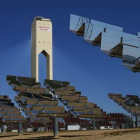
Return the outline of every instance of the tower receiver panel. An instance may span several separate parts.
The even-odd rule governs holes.
[[[46,63],[47,68],[46,71],[47,75],[47,79],[53,79],[53,70],[52,53],[52,23],[50,19],[48,19],[41,17],[36,17],[32,23],[32,39],[31,56],[31,75],[34,79],[35,77],[37,82],[39,79],[39,70],[38,65],[39,67],[39,62],[38,57],[39,59],[39,54],[41,53],[47,58]]]

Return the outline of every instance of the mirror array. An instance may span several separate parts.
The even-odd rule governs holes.
[[[61,115],[61,117],[64,116],[69,116],[65,113],[64,112],[64,107],[59,107],[58,105],[58,101],[54,99],[52,99],[52,95],[47,93],[45,88],[41,88],[41,87],[40,83],[36,83],[34,78],[18,77],[16,79],[16,76],[7,76],[7,80],[8,84],[12,86],[13,90],[16,91],[17,95],[16,97],[15,95],[15,100],[25,114],[29,123],[31,124],[32,128],[47,127],[51,130],[53,129],[53,119],[49,118],[56,116]],[[38,112],[40,113],[45,112],[45,115],[49,115],[45,117],[36,116]]]
[[[123,98],[122,94],[115,94],[109,93],[108,95],[110,99],[111,99],[119,105],[122,106],[123,109],[126,109],[127,112],[130,113],[135,116],[140,116],[140,98],[138,96],[134,95],[127,95],[124,97]]]
[[[13,104],[10,98],[9,100],[9,97],[4,95],[0,95],[0,118],[1,116],[0,122],[3,123],[13,123],[26,122],[26,121],[22,115],[21,114],[20,110],[16,107],[14,106],[14,102]]]
[[[55,117],[59,117],[59,124],[61,125],[74,124],[78,124],[82,127],[84,125],[90,129],[92,125],[88,119],[91,120],[91,119],[103,117],[106,113],[99,107],[95,104],[91,102],[88,102],[88,98],[85,96],[81,96],[81,92],[80,91],[76,91],[74,86],[70,86],[69,82],[62,81],[50,80],[45,79],[44,82],[44,87],[41,87],[41,84],[36,82],[34,78],[10,76],[11,75],[7,76],[7,80],[8,84],[12,87],[14,91],[16,91],[17,95],[15,98],[15,100],[20,107],[21,109],[26,115],[28,119],[32,126],[35,123],[40,123],[46,126],[51,125],[50,128],[53,124],[53,118]],[[80,119],[80,118],[84,118],[85,119]]]
[[[76,87],[68,85],[71,83],[67,82],[66,81],[65,85],[63,81],[49,80],[46,79],[44,82],[44,85],[49,89],[52,94],[52,96],[57,97],[57,98],[62,105],[65,106],[65,109],[70,112],[75,116],[78,116],[80,118],[91,118],[102,117],[105,113],[102,109],[95,104],[91,102],[88,102],[88,98],[85,96],[81,96],[81,92],[79,91],[75,91],[75,88]]]
[[[9,130],[9,132],[15,129],[19,129],[18,128],[19,123],[23,123],[24,125],[21,127],[24,129],[28,129],[26,128],[30,127],[30,125],[26,119],[25,119],[21,113],[20,109],[16,107],[9,97],[5,95],[0,95],[0,122],[1,128],[5,125],[8,132]],[[3,129],[2,131],[4,131]]]
[[[74,33],[80,36],[84,36],[84,39],[91,44],[95,46],[100,46],[102,51],[108,55],[112,57],[115,57],[122,58],[122,63],[125,67],[134,72],[140,72],[140,34],[138,31],[137,35],[134,35],[123,32],[123,28],[109,24],[101,22],[95,20],[91,20],[87,18],[75,15],[71,15],[70,18],[70,30]]]

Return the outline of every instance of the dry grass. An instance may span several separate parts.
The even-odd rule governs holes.
[[[17,133],[12,133],[8,132],[3,134],[0,134],[0,139],[5,140],[29,140],[34,139],[38,140],[43,139],[48,140],[52,140],[56,139],[61,140],[140,140],[140,129],[117,129],[115,130],[97,130],[79,131],[63,131],[59,132],[59,137],[55,138],[53,136],[53,132],[40,132],[26,133],[22,133],[22,135],[18,136]]]

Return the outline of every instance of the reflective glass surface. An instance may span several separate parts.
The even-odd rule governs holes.
[[[123,28],[109,24],[101,22],[95,20],[91,20],[87,18],[74,15],[71,15],[70,20],[70,30],[75,33],[79,35],[83,35],[85,40],[95,46],[100,46],[102,51],[108,55],[112,57],[117,57],[122,58],[122,62],[124,66],[131,70],[135,72],[140,72],[140,32],[137,33],[137,35],[134,35],[123,32]]]

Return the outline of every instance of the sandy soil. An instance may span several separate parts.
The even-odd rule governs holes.
[[[118,129],[114,130],[98,130],[80,131],[63,131],[59,132],[59,137],[55,138],[53,136],[53,132],[37,132],[27,133],[23,133],[19,136],[18,137],[17,133],[8,133],[0,134],[0,139],[3,140],[29,140],[34,139],[39,140],[41,139],[52,140],[56,139],[61,140],[140,140],[140,129]]]

